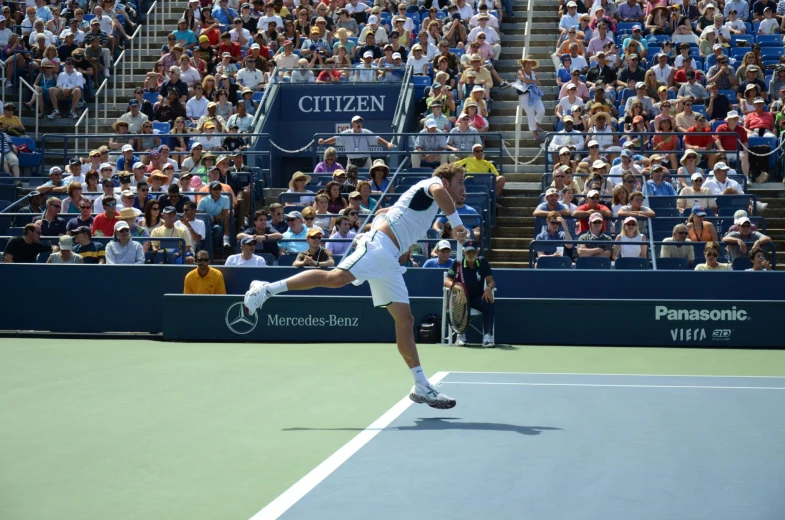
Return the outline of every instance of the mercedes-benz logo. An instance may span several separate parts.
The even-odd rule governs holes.
[[[228,309],[226,313],[225,319],[227,327],[234,333],[240,335],[244,335],[253,331],[256,327],[258,323],[259,317],[258,313],[251,315],[247,313],[242,302],[238,302],[231,305]]]

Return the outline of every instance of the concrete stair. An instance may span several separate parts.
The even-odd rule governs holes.
[[[533,238],[533,211],[536,206],[540,190],[540,181],[545,162],[542,154],[530,165],[515,164],[511,157],[515,152],[515,115],[518,104],[518,95],[514,89],[496,90],[492,94],[493,100],[489,122],[490,132],[501,132],[509,153],[505,153],[502,163],[503,173],[508,182],[498,204],[502,206],[497,212],[497,226],[493,231],[490,250],[486,254],[494,267],[518,268],[529,267],[528,247]],[[527,55],[540,61],[540,65],[536,72],[545,95],[543,101],[547,114],[541,125],[547,131],[555,130],[556,118],[552,115],[556,104],[558,91],[555,81],[555,71],[550,55],[555,44],[555,35],[558,25],[556,4],[535,0],[530,27],[531,33]],[[496,65],[499,74],[509,81],[515,80],[522,54],[525,35],[525,18],[526,2],[513,3],[514,11],[524,11],[516,16],[520,23],[512,24],[503,23],[501,27],[504,43],[500,59]],[[521,132],[519,163],[529,162],[538,155],[542,141],[536,140],[528,130]],[[487,148],[492,149],[500,145],[496,138],[489,136],[487,140]]]

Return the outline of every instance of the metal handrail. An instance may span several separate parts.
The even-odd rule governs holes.
[[[113,106],[114,110],[117,110],[117,86],[118,76],[120,76],[121,85],[121,89],[124,91],[125,90],[126,64],[125,58],[126,54],[125,48],[118,56],[114,63],[113,86]],[[118,74],[118,65],[122,63],[121,73]]]
[[[400,117],[404,111],[406,97],[412,83],[411,78],[412,72],[412,68],[407,68],[402,81],[403,85],[397,106],[392,119],[392,129],[395,130]]]
[[[84,145],[85,149],[85,153],[87,153],[88,145],[87,135],[89,134],[89,121],[87,117],[89,113],[89,107],[85,107],[84,111],[75,124],[74,129],[74,135],[76,136],[75,143],[75,152],[80,154],[79,139],[79,128],[83,121],[86,121],[85,128]]]
[[[109,78],[104,78],[98,90],[94,93],[95,103],[95,118],[94,116],[95,124],[95,133],[98,134],[99,120],[98,114],[99,112],[99,97],[102,91],[104,91],[104,101],[103,106],[104,110],[103,119],[104,124],[108,118],[108,89],[106,90],[108,84]]]
[[[35,101],[35,137],[38,138],[39,134],[39,124],[40,118],[38,118],[41,99],[36,89],[27,82],[27,81],[20,77],[19,80],[20,84],[19,103],[19,108],[18,113],[22,114],[23,94],[25,87],[30,90],[33,94],[33,98]]]
[[[150,36],[151,25],[154,31],[156,28],[156,21],[160,21],[162,28],[163,26],[163,17],[157,16],[154,18],[158,19],[152,23],[150,23],[150,18],[151,14],[157,6],[158,0],[155,0],[151,5],[146,14],[146,28],[145,45],[148,52],[150,51],[150,45],[151,41]],[[171,8],[171,2],[166,2],[169,4],[169,8]]]

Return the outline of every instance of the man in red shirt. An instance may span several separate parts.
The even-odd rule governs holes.
[[[696,121],[695,125],[687,129],[687,132],[684,138],[685,148],[694,150],[699,153],[708,151],[713,149],[713,137],[711,134],[711,129],[706,120],[706,117],[702,114],[698,113],[695,117]],[[709,165],[713,166],[714,158],[713,154],[709,156]],[[695,135],[696,132],[703,132],[703,135]]]
[[[335,60],[331,57],[326,59],[325,62],[326,69],[320,72],[317,78],[316,83],[337,83],[341,81],[342,71],[334,69]]]
[[[765,102],[763,98],[757,96],[753,102],[755,110],[747,115],[745,119],[745,127],[749,136],[772,137],[776,137],[774,132],[775,124],[774,116],[769,112],[764,112]]]
[[[600,193],[596,190],[590,190],[587,194],[584,205],[578,206],[572,216],[579,219],[577,232],[580,234],[589,230],[589,218],[591,214],[597,212],[601,213],[604,218],[608,219],[612,217],[612,211],[606,206],[600,203]],[[603,231],[606,231],[607,225],[607,220],[603,222]]]
[[[718,126],[715,131],[718,135],[715,135],[714,140],[716,148],[721,151],[725,151],[726,155],[729,160],[734,159],[738,156],[741,160],[741,164],[742,170],[745,175],[749,175],[749,162],[747,154],[742,147],[737,153],[737,141],[746,145],[748,141],[748,136],[746,130],[738,124],[740,117],[736,110],[728,112],[725,120],[726,122]],[[719,135],[724,132],[731,132],[736,133],[738,137],[730,135]]]
[[[116,199],[112,196],[105,196],[102,200],[102,204],[105,211],[95,216],[92,226],[92,236],[101,236],[112,237],[114,233],[114,224],[119,221],[118,214],[116,211]]]
[[[243,57],[241,48],[239,44],[231,41],[231,36],[227,31],[221,35],[221,44],[218,49],[217,55],[221,56],[224,52],[228,52],[231,56],[231,61],[234,63],[242,62]]]

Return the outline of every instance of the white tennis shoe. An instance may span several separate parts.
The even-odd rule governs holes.
[[[457,333],[456,336],[455,344],[459,346],[465,346],[467,342],[466,335],[463,333]]]
[[[491,348],[495,346],[493,336],[489,334],[485,334],[483,337],[483,346],[487,348]]]
[[[267,291],[268,282],[262,281],[252,281],[250,287],[250,288],[246,293],[244,297],[244,305],[250,315],[254,315],[257,310],[261,308],[270,295]]]
[[[430,384],[426,385],[419,383],[415,383],[409,395],[410,399],[416,403],[424,403],[433,408],[442,409],[450,409],[456,406],[456,400],[438,391],[435,386]]]

